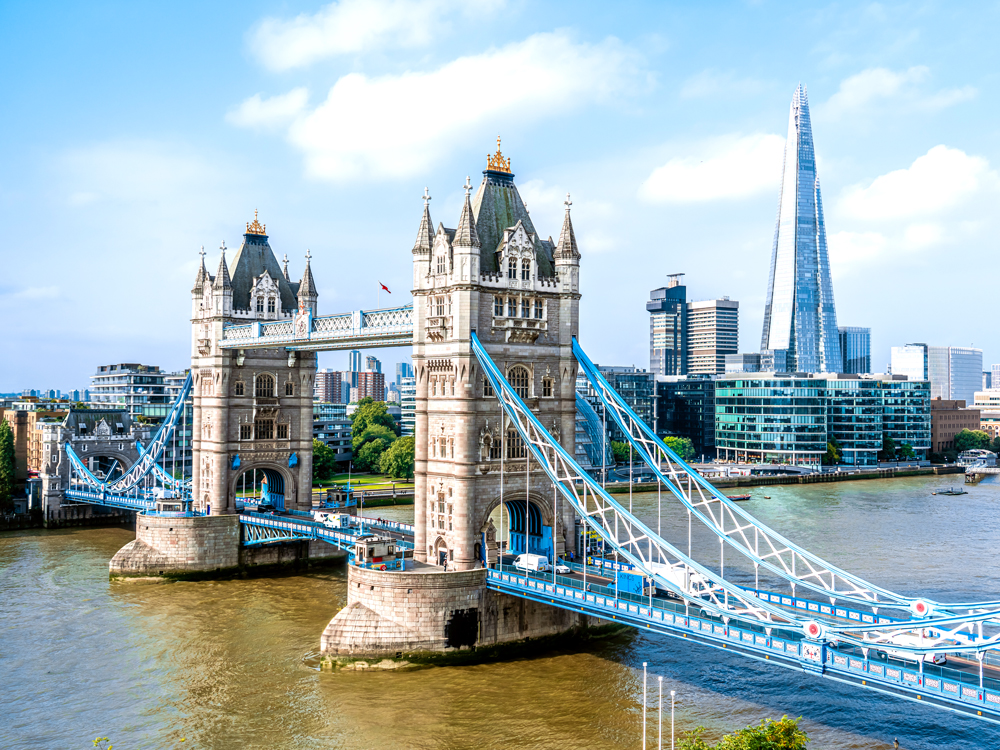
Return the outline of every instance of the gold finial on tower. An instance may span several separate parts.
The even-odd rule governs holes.
[[[266,226],[259,223],[257,218],[258,214],[257,210],[255,208],[255,217],[252,223],[247,222],[246,234],[266,235]]]
[[[511,173],[511,160],[509,157],[505,159],[502,155],[500,148],[501,139],[499,135],[497,141],[497,150],[495,155],[488,155],[488,164],[487,169],[491,171],[495,171],[507,173]]]

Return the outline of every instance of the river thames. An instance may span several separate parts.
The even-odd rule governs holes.
[[[110,584],[107,573],[108,559],[134,535],[123,529],[11,532],[0,535],[0,655],[3,748],[88,748],[94,736],[109,736],[118,750],[141,748],[585,748],[639,748],[643,660],[649,663],[651,745],[655,747],[656,676],[663,675],[664,691],[677,690],[677,731],[705,725],[714,737],[765,717],[800,716],[815,748],[890,748],[895,736],[905,750],[1000,748],[1000,727],[671,638],[633,633],[591,643],[586,649],[489,664],[384,673],[321,672],[318,668],[319,633],[346,601],[346,569],[272,578],[173,584]],[[1000,484],[993,478],[955,498],[930,494],[961,482],[959,476],[755,488],[746,508],[770,526],[823,557],[886,588],[945,601],[1000,599]],[[631,498],[636,513],[680,547],[687,544],[687,516],[652,493]],[[412,506],[365,511],[372,515],[412,521]],[[694,548],[717,551],[719,544],[694,530]]]

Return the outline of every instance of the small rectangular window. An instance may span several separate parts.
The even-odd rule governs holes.
[[[236,381],[234,385],[234,395],[239,396],[243,396],[245,392],[245,385],[243,381]]]
[[[537,319],[543,319],[544,301],[540,299],[536,299],[534,302],[534,317]]]
[[[494,392],[493,387],[489,379],[484,376],[483,381],[483,397],[494,397]]]
[[[268,440],[274,438],[274,420],[270,419],[256,419],[254,426],[255,439],[260,440]]]
[[[552,397],[552,378],[544,378],[542,383],[543,397]]]
[[[268,313],[275,313],[275,299],[272,297],[268,298],[267,309]]]
[[[285,396],[294,396],[294,385],[291,381],[285,383]]]
[[[494,296],[494,317],[502,317],[504,312],[504,307],[503,298],[499,296]]]
[[[514,298],[508,298],[507,303],[507,317],[517,317],[517,300]]]
[[[277,439],[288,439],[288,424],[277,424]]]
[[[521,304],[521,317],[525,318],[529,318],[531,315],[531,301],[528,299],[522,299]]]

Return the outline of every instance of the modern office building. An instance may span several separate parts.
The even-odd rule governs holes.
[[[645,370],[633,367],[611,366],[598,366],[598,369],[612,387],[648,426],[655,429],[655,376]],[[577,380],[577,392],[581,394],[604,420],[599,398],[581,374]],[[607,430],[612,439],[618,441],[625,440],[624,435],[613,419],[607,419]]]
[[[377,372],[381,373],[381,361],[375,357],[370,355],[365,358],[365,370],[372,372]]]
[[[347,405],[342,403],[331,403],[315,402],[313,406],[313,438],[322,442],[336,452],[336,461],[345,463],[353,458],[352,441],[352,420],[347,417],[346,413]]]
[[[980,409],[972,408],[966,408],[965,400],[946,400],[934,397],[931,401],[931,427],[932,431],[931,450],[936,453],[941,453],[955,449],[954,437],[963,430],[980,430]]]
[[[991,374],[990,383],[990,387],[994,387],[994,383],[1000,388],[1000,364],[992,364],[990,370]]]
[[[778,215],[773,244],[764,316],[761,350],[787,350],[791,370],[799,372],[840,372],[843,362],[828,258],[826,233],[806,89],[800,84],[791,102]]]
[[[396,366],[396,378],[395,382],[397,387],[401,387],[403,378],[410,378],[414,377],[414,373],[412,365],[406,362],[399,362]]]
[[[973,403],[976,391],[982,390],[982,350],[968,347],[938,347],[917,343],[891,348],[891,370],[893,374],[905,375],[911,379],[930,379],[932,398],[940,398],[944,400],[963,400],[967,403]]]
[[[602,420],[591,404],[578,391],[576,396],[577,412],[575,424],[575,459],[582,468],[593,476],[600,477],[602,473],[614,467],[615,463],[609,437],[605,435]]]
[[[314,389],[314,397],[316,401],[327,403],[341,403],[344,401],[342,391],[343,376],[341,371],[327,369],[317,371]]]
[[[715,458],[715,382],[710,375],[689,375],[685,376],[656,376],[656,433],[661,436],[665,435],[690,438],[698,460],[703,456]]]
[[[134,419],[155,423],[164,420],[172,401],[167,392],[164,379],[166,375],[159,367],[134,363],[123,363],[103,366],[99,366],[96,374],[91,377],[91,404],[103,408],[118,408],[126,410]]]
[[[166,447],[162,461],[163,468],[168,472],[176,476],[191,478],[193,474],[192,460],[193,416],[193,395],[189,394],[184,411],[175,429],[173,437]],[[187,371],[164,374],[164,384],[169,404],[172,405],[177,399],[187,377]]]
[[[654,374],[671,375],[685,374],[687,370],[687,318],[686,287],[682,284],[683,274],[669,274],[668,285],[651,291],[646,307],[650,314],[650,372]]]
[[[842,367],[841,372],[851,374],[871,374],[871,329],[863,327],[852,327],[840,326],[839,334],[842,357]]]
[[[882,376],[856,378],[835,373],[817,375],[805,374],[759,373],[727,375],[716,381],[715,408],[716,413],[715,440],[719,459],[755,463],[784,463],[816,467],[820,465],[830,437],[835,437],[843,450],[843,463],[860,466],[876,465],[885,436],[892,437],[896,445],[909,444],[920,459],[931,449],[930,385],[928,381],[909,381],[900,376]]]
[[[400,377],[400,405],[401,417],[400,422],[402,435],[415,435],[416,384],[416,378],[412,375]],[[409,371],[412,373],[412,366]]]
[[[990,371],[984,370],[982,374],[982,389],[987,390],[992,388],[992,372]]]
[[[361,351],[355,350],[348,351],[349,361],[348,371],[359,372],[362,368],[362,356]]]
[[[701,375],[717,375],[726,373],[726,356],[738,353],[738,330],[739,302],[726,297],[714,300],[687,302],[686,338],[687,366],[686,372],[680,374]]]

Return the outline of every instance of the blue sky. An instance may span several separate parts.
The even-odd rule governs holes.
[[[375,306],[378,279],[394,291],[382,304],[409,302],[411,249],[427,185],[434,222],[456,225],[466,174],[477,182],[498,133],[539,232],[558,236],[565,194],[570,191],[582,264],[581,340],[596,362],[648,366],[647,294],[672,272],[685,272],[690,298],[732,297],[741,301],[741,350],[758,349],[789,102],[798,82],[808,85],[825,207],[839,323],[873,327],[873,367],[884,370],[890,346],[912,341],[982,347],[986,364],[1000,360],[1000,333],[993,324],[1000,152],[996,3],[531,3],[501,0],[342,0],[338,3],[0,4],[0,223],[3,237],[1,390],[85,387],[98,364],[126,361],[180,369],[190,361],[190,290],[202,244],[214,271],[221,239],[234,249],[257,208],[277,254],[287,253],[296,276],[310,248],[323,313]],[[322,354],[321,366],[344,367],[346,354]],[[407,351],[382,350],[387,371]]]

